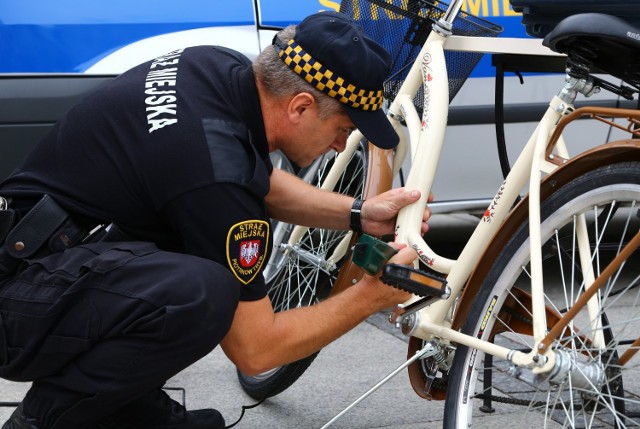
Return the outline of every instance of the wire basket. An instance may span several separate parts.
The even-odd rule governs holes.
[[[432,24],[444,16],[448,6],[446,2],[431,0],[342,0],[340,11],[352,17],[369,36],[383,46],[392,56],[392,67],[384,86],[385,99],[393,101],[431,30]],[[449,102],[453,99],[483,55],[482,53],[445,51],[449,82]],[[454,23],[452,31],[454,35],[471,36],[494,37],[503,31],[503,27],[461,11]],[[414,99],[414,104],[421,113],[423,101],[423,90],[421,86]]]

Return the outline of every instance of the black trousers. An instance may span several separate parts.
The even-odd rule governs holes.
[[[90,423],[108,415],[152,389],[161,386],[166,380],[205,355],[218,345],[230,327],[239,297],[239,284],[225,267],[206,259],[162,251],[152,244],[143,242],[102,242],[77,246],[36,260],[27,261],[15,276],[0,278],[0,377],[16,381],[34,381],[23,402],[25,412],[50,429],[69,429],[92,427]]]

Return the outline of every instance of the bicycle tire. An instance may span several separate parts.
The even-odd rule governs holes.
[[[278,237],[278,243],[274,239],[273,253],[265,274],[269,296],[276,312],[311,305],[328,296],[335,283],[339,270],[346,258],[336,262],[333,268],[321,267],[320,262],[325,262],[336,246],[348,232],[315,228],[309,229],[297,244],[297,249],[287,249],[280,245],[287,243],[293,226],[283,224],[288,230]],[[259,400],[279,394],[291,386],[309,367],[319,352],[309,356],[255,376],[247,376],[238,369],[237,373],[241,388],[250,396]],[[366,142],[361,142],[333,190],[358,198],[363,195],[368,164],[367,147]],[[325,155],[319,162],[319,167],[310,181],[313,185],[319,186],[326,176],[334,160],[334,155]]]
[[[636,250],[620,269],[600,291],[601,312],[593,319],[600,320],[601,327],[592,330],[582,311],[552,347],[577,359],[573,373],[585,374],[592,370],[592,377],[559,378],[553,381],[532,378],[525,370],[513,368],[510,363],[464,346],[458,346],[448,378],[448,386],[445,407],[444,428],[466,428],[475,422],[485,427],[505,421],[505,414],[509,414],[509,422],[517,427],[637,427],[640,423],[640,406],[637,400],[640,388],[631,383],[640,379],[640,368],[635,357],[625,365],[619,365],[620,358],[640,332],[640,323],[633,314],[640,302],[640,251]],[[545,199],[541,206],[544,279],[552,273],[561,281],[553,287],[544,287],[548,315],[562,316],[579,296],[582,273],[576,268],[577,246],[573,240],[576,214],[586,213],[594,267],[596,276],[640,228],[640,162],[626,162],[594,169],[569,182]],[[527,352],[532,349],[531,324],[527,301],[529,251],[528,224],[526,219],[501,252],[486,276],[477,298],[477,303],[463,327],[463,333]],[[607,349],[596,351],[591,346],[592,332],[601,330]],[[591,380],[591,385],[581,386],[584,379]]]

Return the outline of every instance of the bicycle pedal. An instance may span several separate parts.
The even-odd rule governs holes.
[[[384,268],[383,273],[380,279],[384,283],[422,297],[429,297],[441,299],[447,299],[450,295],[450,289],[445,278],[412,267],[396,264],[387,264]]]
[[[353,263],[360,267],[371,275],[375,275],[382,270],[387,260],[397,253],[396,249],[384,242],[374,237],[364,234],[363,234],[354,247],[352,258]]]

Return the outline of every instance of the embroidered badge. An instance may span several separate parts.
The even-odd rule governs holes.
[[[229,230],[227,237],[227,258],[229,266],[236,277],[244,284],[250,283],[260,271],[267,256],[267,249],[269,237],[269,223],[261,220],[249,220],[233,225]]]

